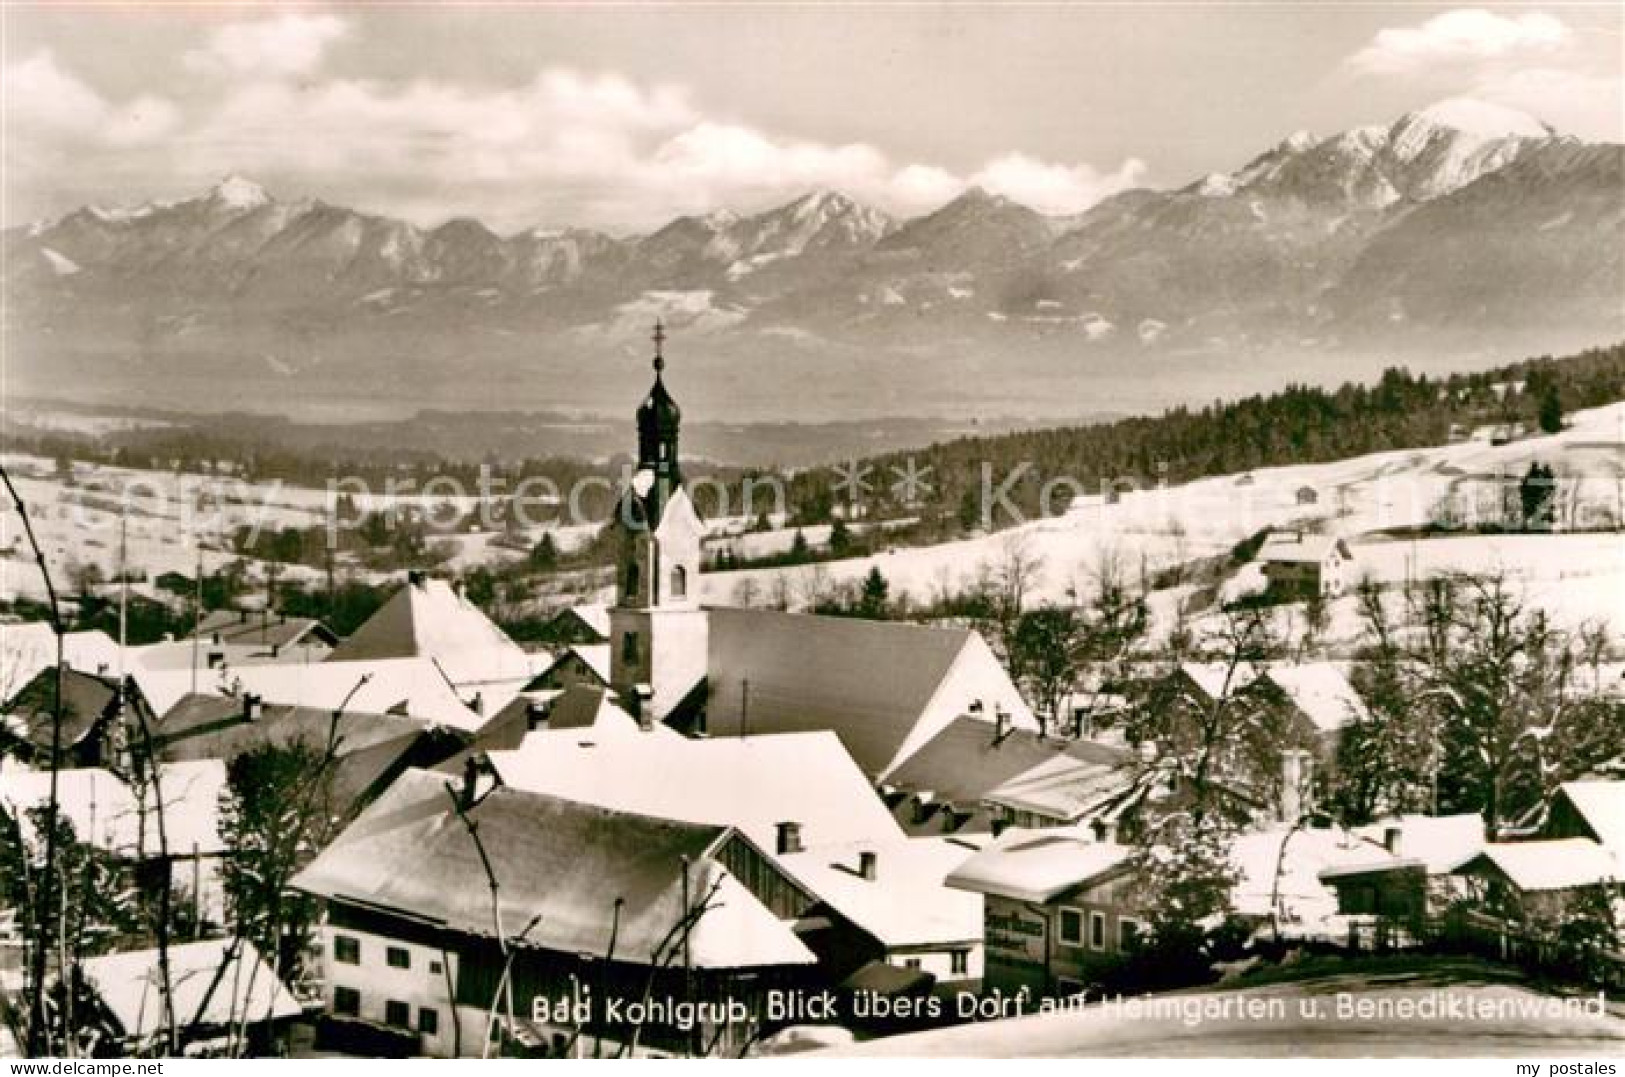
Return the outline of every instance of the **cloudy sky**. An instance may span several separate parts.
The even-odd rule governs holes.
[[[477,216],[499,229],[576,223],[622,231],[651,227],[679,213],[762,207],[815,187],[834,187],[898,213],[924,212],[974,183],[1050,212],[1076,212],[1124,185],[1179,185],[1213,170],[1229,170],[1299,128],[1324,134],[1393,118],[1445,96],[1472,96],[1521,109],[1582,138],[1622,140],[1622,9],[1618,3],[1472,8],[1428,4],[1071,6],[805,5],[671,7],[463,5],[423,7],[236,4],[7,6],[0,54],[7,226],[91,203],[116,204],[187,195],[232,172],[252,176],[280,197],[315,197],[433,224],[459,214]]]

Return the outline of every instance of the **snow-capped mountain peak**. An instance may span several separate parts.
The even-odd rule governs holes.
[[[221,205],[234,209],[244,210],[256,208],[269,203],[271,198],[264,188],[256,183],[239,175],[233,174],[225,178],[212,188],[209,194],[210,199]]]
[[[1494,103],[1465,97],[1455,97],[1441,100],[1423,109],[1404,116],[1396,127],[1425,122],[1483,138],[1519,137],[1524,138],[1545,138],[1555,134],[1550,127],[1524,112]]]

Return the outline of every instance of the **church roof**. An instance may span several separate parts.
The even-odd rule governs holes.
[[[708,670],[711,698],[707,722],[711,734],[833,730],[862,770],[877,779],[925,744],[978,697],[989,714],[1003,700],[1016,727],[1037,728],[1031,714],[984,643],[969,629],[768,611],[715,608],[710,610]],[[944,691],[952,680],[957,692]]]

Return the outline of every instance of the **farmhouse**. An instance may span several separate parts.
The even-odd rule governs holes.
[[[762,1027],[766,991],[795,988],[806,982],[816,959],[792,931],[791,920],[809,896],[735,828],[651,818],[492,784],[474,767],[459,784],[429,771],[409,770],[294,881],[295,887],[324,900],[328,916],[322,931],[328,1011],[363,1028],[397,1030],[420,1053],[441,1057],[479,1056],[496,1033],[508,1051],[535,1054],[590,1053],[596,1040],[610,1053],[691,1053],[703,1044],[733,1054]],[[667,1008],[643,1023],[628,1019],[626,1006],[647,997],[722,1004],[735,999],[746,1009],[738,1021],[704,1020],[689,1029]],[[507,986],[503,987],[504,946],[515,953]]]
[[[1342,538],[1311,534],[1298,530],[1275,530],[1267,536],[1256,557],[1269,586],[1270,593],[1280,598],[1338,597],[1344,592],[1352,558],[1349,548]]]

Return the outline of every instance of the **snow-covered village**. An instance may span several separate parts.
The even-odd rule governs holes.
[[[1619,13],[1347,8],[1341,78],[1381,81],[1384,95],[1271,96],[1270,115],[1345,124],[1329,137],[1227,125],[1223,153],[1149,117],[1137,133],[1167,158],[1107,172],[1010,153],[983,166],[903,164],[910,125],[874,120],[854,146],[778,137],[714,108],[717,74],[677,36],[667,82],[614,74],[631,27],[688,27],[855,60],[809,11],[491,10],[460,20],[389,6],[362,12],[127,13],[130,57],[169,57],[212,91],[111,79],[73,33],[106,13],[11,11],[4,50],[6,202],[0,432],[0,1058],[1289,1057],[1617,1057],[1625,1048],[1625,173],[1618,102],[1587,113],[1578,84],[1618,86]],[[1034,62],[1104,34],[1148,73],[1168,61],[1172,12],[855,8],[848,14],[939,67],[1020,21]],[[1218,73],[1226,46],[1275,54],[1301,13],[1213,7],[1179,31]],[[488,63],[498,91],[457,66],[395,67],[399,35],[435,29]],[[1506,65],[1525,46],[1574,78],[1538,102]],[[287,143],[296,131],[366,148],[365,161]],[[866,70],[844,94],[885,96],[891,76]],[[767,64],[761,75],[824,86],[830,75]],[[1051,83],[1022,73],[1006,89],[1049,99]],[[73,153],[106,177],[64,178]],[[923,130],[963,114],[920,106]]]

